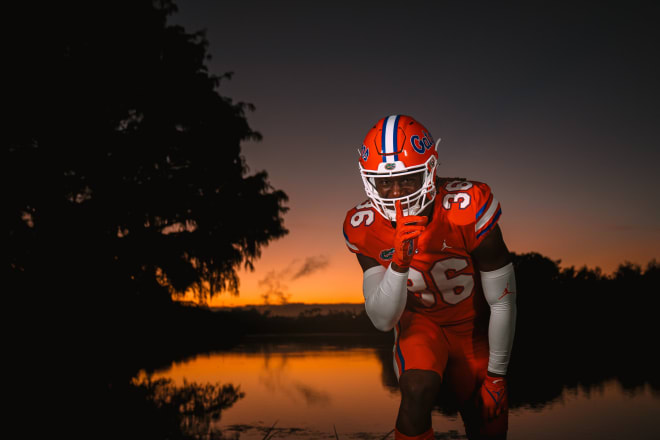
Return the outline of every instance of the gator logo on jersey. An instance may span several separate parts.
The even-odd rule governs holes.
[[[380,256],[381,259],[384,260],[391,260],[396,249],[392,248],[390,249],[389,249],[381,251]]]
[[[363,161],[367,161],[367,160],[369,156],[369,148],[367,147],[363,144],[359,149],[359,153]]]
[[[417,135],[412,136],[410,139],[411,144],[414,150],[420,154],[424,154],[426,150],[427,150],[433,147],[433,139],[431,135],[423,130],[423,137],[421,138]]]

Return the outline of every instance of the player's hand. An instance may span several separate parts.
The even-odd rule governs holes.
[[[504,409],[508,407],[508,400],[506,383],[506,379],[503,377],[495,377],[487,375],[480,390],[481,402],[481,408],[482,416],[484,421],[489,421],[499,416]]]
[[[424,216],[403,216],[401,201],[395,201],[396,217],[396,228],[394,242],[394,254],[392,260],[396,265],[402,269],[408,269],[415,252],[416,244],[416,238],[423,232],[428,221],[428,217]]]

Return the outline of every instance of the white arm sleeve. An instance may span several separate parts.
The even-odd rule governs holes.
[[[381,266],[376,266],[366,270],[363,275],[363,292],[365,299],[365,308],[368,316],[376,328],[382,331],[388,331],[392,329],[400,319],[406,304],[407,296],[407,286],[408,272],[402,273],[394,271],[390,266],[386,269]]]
[[[490,349],[488,367],[488,371],[504,375],[507,371],[515,332],[516,312],[516,285],[513,264],[509,264],[494,271],[480,272],[483,289],[485,297],[490,306],[491,312],[488,331],[488,336]]]

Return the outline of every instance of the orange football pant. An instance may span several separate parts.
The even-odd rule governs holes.
[[[479,400],[479,390],[487,371],[489,352],[487,328],[487,321],[479,325],[472,320],[450,325],[440,325],[429,316],[406,309],[395,329],[394,366],[398,377],[407,370],[417,369],[434,371],[442,377],[443,387],[451,392],[456,399],[468,434],[495,436],[506,435],[508,427],[508,407],[505,407],[499,417],[489,422],[483,421],[478,410]]]

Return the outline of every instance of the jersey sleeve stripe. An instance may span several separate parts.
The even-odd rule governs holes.
[[[499,203],[497,211],[493,217],[491,222],[483,229],[479,232],[477,234],[477,239],[490,230],[497,222],[501,214],[501,208],[499,208]]]
[[[499,208],[499,202],[491,194],[490,202],[490,206],[483,215],[479,219],[479,214],[477,214],[477,221],[475,225],[475,231],[479,231],[481,229],[490,222],[493,216]],[[485,205],[484,206],[480,211],[484,209]]]
[[[359,248],[351,243],[349,242],[347,234],[343,231],[344,236],[347,247],[351,250],[357,252],[359,251]]]
[[[476,220],[480,220],[479,219],[484,212],[491,201],[493,197],[493,196],[491,193],[489,197],[487,200],[484,204],[479,210],[476,215]]]

